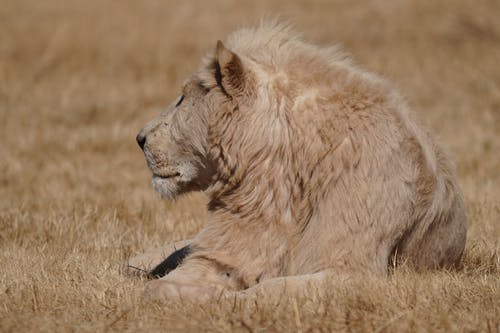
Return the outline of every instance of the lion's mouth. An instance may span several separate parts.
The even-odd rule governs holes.
[[[164,174],[158,174],[154,173],[153,176],[154,177],[160,178],[163,179],[169,179],[176,178],[181,176],[180,172],[172,172],[174,173]]]

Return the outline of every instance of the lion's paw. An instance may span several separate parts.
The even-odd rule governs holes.
[[[147,283],[142,297],[146,300],[156,301],[164,303],[165,302],[188,300],[199,303],[200,302],[206,302],[214,299],[223,294],[223,289],[215,286],[170,281],[158,279]]]

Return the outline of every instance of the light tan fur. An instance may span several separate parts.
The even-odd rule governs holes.
[[[193,251],[175,271],[148,285],[146,294],[153,298],[167,300],[184,296],[195,299],[209,299],[224,291],[244,290],[264,282],[268,285],[283,284],[285,277],[322,275],[357,276],[364,274],[386,275],[393,264],[405,261],[420,269],[457,266],[464,248],[466,236],[466,213],[451,161],[415,121],[405,102],[386,81],[357,67],[337,48],[321,48],[306,43],[281,25],[263,25],[254,29],[242,29],[231,34],[225,43],[218,42],[215,54],[207,58],[200,69],[184,84],[182,104],[172,106],[144,128],[139,135],[145,142],[144,149],[147,161],[154,174],[153,184],[160,193],[171,198],[188,191],[203,190],[210,198],[208,220],[191,244]],[[144,257],[133,264],[143,267]]]

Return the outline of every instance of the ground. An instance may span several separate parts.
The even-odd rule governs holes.
[[[0,0],[0,331],[74,331],[85,332],[108,331],[328,331],[376,332],[429,331],[500,332],[500,19],[500,4],[497,0],[387,1],[230,1],[84,0]],[[306,297],[294,297],[292,293],[199,305],[187,302],[163,305],[142,303],[139,294],[146,281],[121,275],[119,266],[126,257],[165,242],[190,237],[201,227],[205,212],[203,195],[190,195],[172,204],[161,200],[149,185],[150,175],[134,137],[142,125],[177,96],[183,79],[197,68],[201,56],[215,47],[216,40],[242,25],[255,24],[262,17],[279,16],[292,22],[306,39],[322,45],[341,43],[363,66],[391,80],[406,97],[414,111],[456,160],[459,179],[464,191],[470,226],[462,268],[457,271],[417,273],[405,268],[396,270],[387,280],[367,276],[356,282],[335,281],[310,291]]]

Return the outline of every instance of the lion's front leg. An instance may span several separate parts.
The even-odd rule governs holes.
[[[340,270],[330,269],[325,270],[313,273],[299,275],[278,277],[266,279],[249,288],[232,292],[225,293],[224,296],[230,299],[235,299],[245,300],[264,297],[267,299],[280,299],[291,297],[304,297],[309,298],[319,294],[323,294],[324,290],[328,289],[333,285],[343,285],[353,283],[366,275],[359,276],[353,272],[348,272]]]
[[[158,248],[146,252],[131,258],[124,264],[123,270],[126,274],[136,276],[163,276],[182,262],[182,259],[190,252],[186,248],[193,240],[180,240],[182,241],[173,242]],[[171,257],[173,253],[178,253],[178,256]],[[167,257],[171,259],[171,261],[166,261]],[[182,254],[178,251],[183,249]]]

